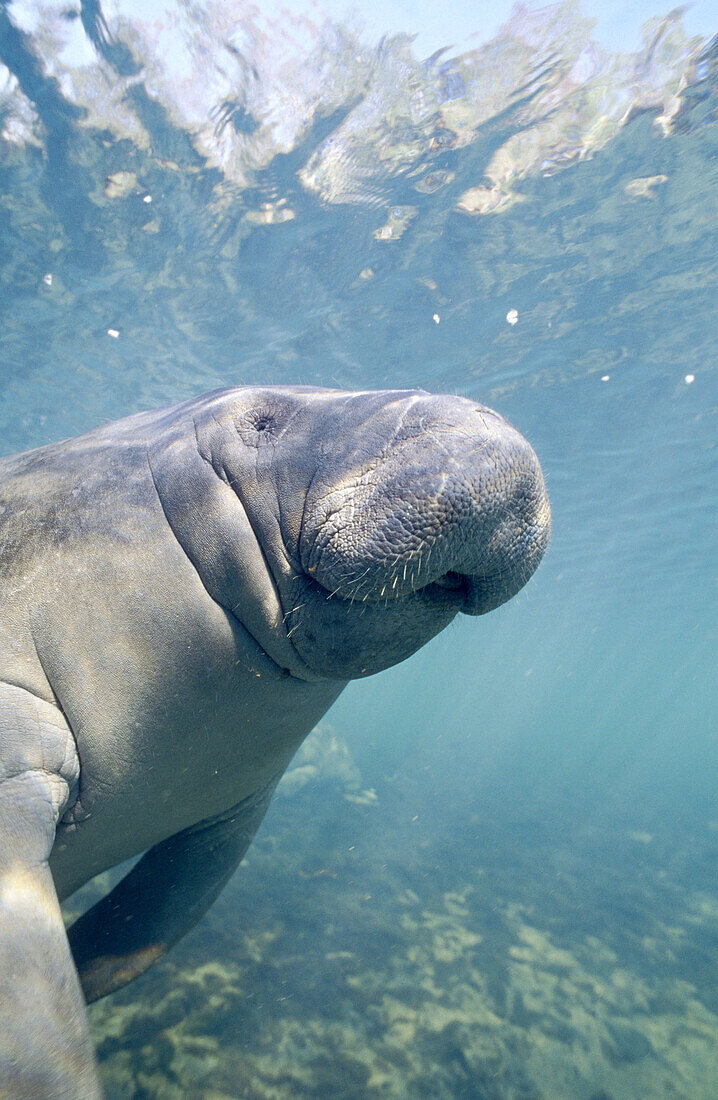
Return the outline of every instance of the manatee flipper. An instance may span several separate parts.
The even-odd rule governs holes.
[[[81,991],[64,928],[61,911],[48,863],[58,821],[76,795],[80,767],[72,734],[58,708],[20,688],[0,683],[0,1096],[20,1100],[94,1100],[102,1095]]]
[[[151,848],[117,886],[76,921],[69,930],[68,936],[86,1000],[92,1002],[122,987],[145,971],[194,926],[211,905],[244,856],[266,812],[279,779],[275,779],[257,793],[217,816],[203,821],[170,837]]]

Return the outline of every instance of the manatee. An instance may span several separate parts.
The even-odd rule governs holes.
[[[99,1097],[101,1090],[84,1005],[126,984],[164,954],[206,911],[242,859],[294,752],[350,679],[366,676],[406,659],[460,613],[478,617],[510,599],[535,571],[549,539],[550,512],[539,462],[528,442],[499,415],[468,399],[416,391],[348,392],[307,387],[239,387],[129,417],[73,439],[0,460],[0,1095],[19,1098]],[[97,874],[143,852],[142,857],[112,890],[65,932],[59,903]]]

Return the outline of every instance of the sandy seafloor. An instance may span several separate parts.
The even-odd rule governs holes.
[[[468,821],[447,822],[453,847],[403,811],[408,792],[398,783],[382,793],[361,789],[349,748],[326,722],[304,748],[278,795],[270,837],[260,835],[242,869],[195,932],[136,984],[90,1008],[108,1097],[286,1100],[303,1097],[387,1097],[618,1100],[631,1097],[714,1098],[718,1073],[718,972],[715,949],[718,915],[715,897],[690,886],[707,859],[704,836],[693,854],[691,834],[677,837],[674,825],[665,835],[538,821],[508,829],[476,814]],[[357,838],[380,835],[381,850]],[[718,819],[712,825],[718,847]]]

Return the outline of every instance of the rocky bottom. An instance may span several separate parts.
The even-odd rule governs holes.
[[[544,821],[499,830],[476,815],[468,821],[439,823],[408,816],[406,792],[363,791],[334,737],[323,753],[334,762],[321,782],[310,756],[300,761],[242,869],[198,928],[145,977],[89,1010],[108,1097],[278,1100],[360,1098],[608,1100],[680,1097],[713,1100],[718,1079],[718,900],[695,883],[711,881],[686,837],[669,852],[652,833],[564,828]]]

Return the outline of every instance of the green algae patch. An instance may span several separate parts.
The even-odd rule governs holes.
[[[547,834],[547,854],[513,857],[482,858],[482,866],[445,866],[429,836],[410,846],[389,812],[384,790],[374,806],[348,803],[340,796],[363,789],[359,772],[333,733],[297,765],[319,769],[288,782],[271,830],[261,835],[245,865],[195,932],[135,984],[90,1008],[107,1095],[220,1100],[228,1096],[265,1100],[297,1100],[327,1096],[359,1100],[447,1100],[478,1096],[485,1100],[619,1100],[630,1095],[655,1100],[671,1096],[712,1100],[718,1072],[718,1007],[711,992],[718,974],[697,971],[691,961],[718,918],[711,893],[681,889],[646,865],[630,865],[624,880],[616,885],[613,847],[626,838],[618,854],[655,852],[656,867],[668,865],[656,835],[649,846],[617,831],[610,844],[573,836],[564,850]],[[633,907],[632,898],[660,882],[666,893],[649,911]],[[562,869],[560,879],[544,873],[550,859]],[[605,902],[604,867],[611,876],[610,904]],[[319,787],[322,754],[330,777]],[[315,786],[311,801],[303,793],[308,781]]]

